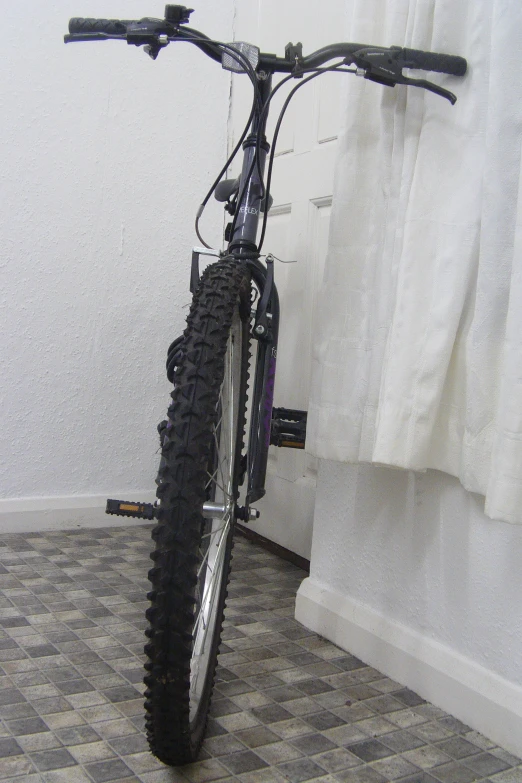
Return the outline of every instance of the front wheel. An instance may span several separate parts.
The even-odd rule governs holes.
[[[149,595],[151,606],[146,613],[150,626],[146,632],[150,640],[146,647],[146,725],[151,751],[166,764],[179,765],[194,761],[202,744],[211,699],[229,575],[245,420],[249,349],[250,279],[247,270],[236,262],[222,262],[208,267],[202,277],[190,311],[174,378],[174,388],[166,426],[161,430],[162,454],[157,482],[159,503],[158,522],[152,533],[156,548],[151,555],[155,565],[148,574],[153,588]]]

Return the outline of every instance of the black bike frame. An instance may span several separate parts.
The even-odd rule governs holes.
[[[269,147],[265,135],[265,130],[268,111],[261,121],[256,116],[252,123],[251,132],[243,144],[244,155],[234,231],[228,247],[228,254],[248,265],[253,280],[259,291],[258,307],[265,304],[263,295],[269,284],[269,299],[266,304],[267,328],[263,335],[253,334],[258,341],[252,402],[248,450],[246,502],[247,506],[264,496],[269,444],[270,445],[279,323],[279,299],[273,279],[267,280],[269,262],[264,266],[257,256],[256,238],[262,209],[267,207],[267,200],[262,198],[264,188],[263,179],[266,157]],[[270,95],[272,77],[270,73],[258,81],[263,106]],[[258,148],[258,163],[256,163],[256,149],[258,137],[262,140]]]

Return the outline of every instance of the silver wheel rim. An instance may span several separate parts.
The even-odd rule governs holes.
[[[207,489],[210,493],[213,507],[221,507],[219,511],[207,513],[207,523],[200,547],[200,562],[198,568],[198,581],[196,589],[196,607],[193,631],[193,640],[190,670],[190,722],[196,717],[203,694],[211,658],[212,642],[218,620],[217,612],[222,583],[224,578],[225,556],[228,538],[233,519],[235,503],[233,492],[234,469],[239,403],[241,368],[242,325],[237,310],[230,332],[225,355],[223,382],[221,386],[217,408],[219,421],[213,428],[215,462],[214,473],[208,472]]]

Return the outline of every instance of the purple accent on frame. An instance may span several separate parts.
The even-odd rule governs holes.
[[[272,408],[273,406],[275,379],[276,358],[272,357],[270,360],[269,365],[265,390],[264,418],[265,440],[265,444],[268,449],[269,443],[270,445],[271,432]]]

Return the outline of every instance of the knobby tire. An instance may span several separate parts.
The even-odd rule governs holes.
[[[224,535],[214,521],[205,520],[202,513],[203,503],[222,495],[216,460],[230,451],[231,477],[228,483],[236,506],[245,423],[248,373],[251,286],[248,272],[235,261],[223,261],[206,268],[191,306],[174,377],[174,387],[166,425],[160,432],[162,446],[157,493],[159,499],[158,522],[152,534],[156,546],[151,555],[154,565],[148,574],[153,587],[148,596],[152,604],[145,614],[149,620],[145,685],[146,728],[151,752],[168,765],[183,765],[196,759],[203,740],[213,687],[225,605],[233,539],[234,511],[228,518]],[[218,534],[224,539],[220,541],[219,580],[206,624],[210,636],[204,657],[197,655],[205,601],[205,584],[211,591],[214,581],[209,564],[215,548],[209,544]],[[235,433],[226,431],[222,420],[228,403],[222,396],[228,388],[225,372],[229,375],[233,343],[241,333],[239,364],[236,355],[234,369],[238,387],[230,404],[238,409],[232,418],[237,419]],[[205,667],[203,681],[193,674],[200,657]]]

